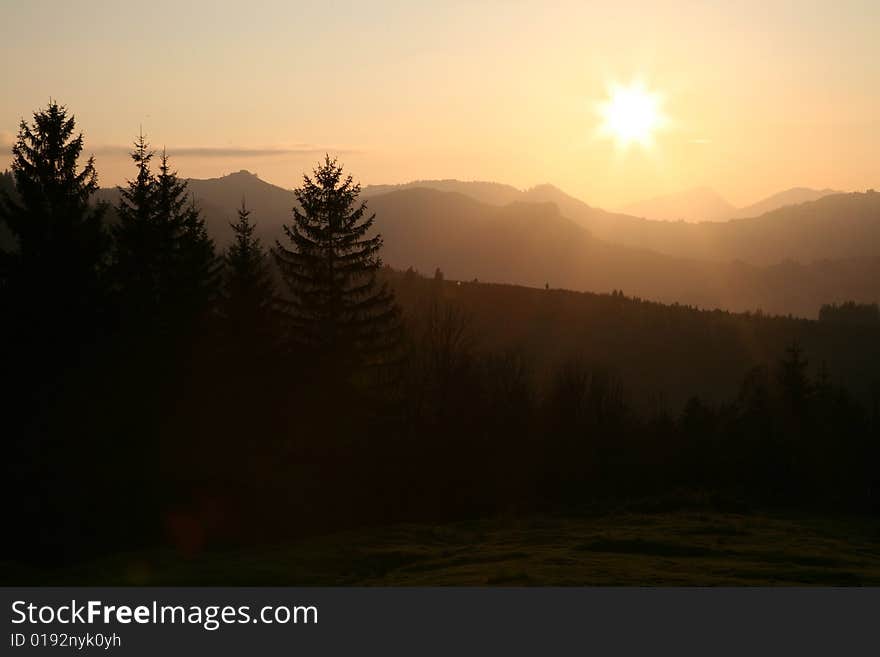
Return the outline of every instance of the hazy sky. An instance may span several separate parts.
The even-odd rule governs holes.
[[[183,176],[211,177],[245,168],[276,184],[291,188],[325,150],[337,155],[363,183],[386,183],[428,178],[494,179],[523,188],[548,181],[596,205],[610,206],[706,184],[740,205],[794,185],[857,190],[880,185],[880,1],[715,2],[455,2],[329,2],[257,1],[170,2],[0,0],[0,54],[5,64],[0,94],[0,168],[9,162],[7,152],[20,120],[53,96],[75,112],[90,152],[96,153],[102,185],[117,184],[132,172],[123,152],[141,126],[156,147],[167,146]],[[634,146],[622,153],[613,142],[598,136],[597,106],[611,83],[637,80],[661,95],[668,125],[655,135],[653,148]]]

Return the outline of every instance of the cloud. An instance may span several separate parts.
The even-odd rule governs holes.
[[[313,156],[327,153],[339,155],[357,154],[362,151],[346,147],[321,146],[309,144],[295,144],[291,146],[260,148],[230,146],[166,147],[168,154],[175,158],[258,158],[284,156]],[[90,145],[87,141],[84,148],[84,155],[128,156],[132,150],[133,145],[106,144]],[[8,154],[15,142],[16,134],[0,129],[0,155]],[[158,153],[163,147],[153,147]]]
[[[291,147],[253,148],[229,146],[219,147],[166,147],[167,153],[173,157],[218,158],[251,158],[298,155],[312,155],[328,153],[343,154],[359,153],[359,151],[348,148],[321,147],[305,144],[299,144]],[[132,151],[132,146],[115,145],[103,145],[90,149],[86,147],[87,151],[101,155],[127,155]],[[154,150],[160,151],[161,147]]]

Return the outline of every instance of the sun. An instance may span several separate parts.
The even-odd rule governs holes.
[[[659,94],[650,92],[642,82],[636,81],[627,86],[616,84],[610,86],[607,99],[599,104],[598,110],[603,122],[599,129],[601,135],[613,139],[621,147],[627,147],[633,144],[648,147],[652,145],[655,132],[666,123],[662,110],[662,99]]]

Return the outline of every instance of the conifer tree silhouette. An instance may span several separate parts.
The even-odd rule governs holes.
[[[217,296],[221,279],[222,261],[216,256],[213,242],[207,233],[205,223],[193,197],[187,198],[187,184],[170,168],[168,155],[163,151],[156,180],[155,196],[156,221],[169,228],[172,238],[169,251],[165,255],[171,258],[166,273],[167,277],[164,291],[170,308],[179,317],[200,317],[209,311]]]
[[[130,321],[141,324],[146,320],[153,331],[159,326],[168,332],[183,328],[187,321],[204,316],[215,301],[219,289],[221,262],[215,255],[213,242],[208,236],[203,220],[194,200],[187,197],[187,186],[170,167],[168,155],[162,151],[158,175],[151,172],[150,163],[154,154],[141,134],[131,155],[138,173],[120,193],[118,211],[120,222],[114,232],[116,247],[115,269],[123,305]]]
[[[255,226],[250,219],[250,212],[243,198],[238,214],[238,221],[230,224],[234,234],[234,241],[224,252],[224,291],[222,305],[222,313],[230,332],[245,341],[272,341],[272,332],[275,322],[277,298],[267,255],[258,237],[254,235]]]
[[[102,203],[94,207],[90,202],[99,185],[93,156],[80,168],[78,163],[83,149],[83,135],[75,133],[75,117],[55,101],[50,101],[48,107],[33,114],[33,123],[21,122],[17,139],[13,147],[12,173],[15,181],[16,199],[5,193],[0,200],[0,220],[15,238],[18,247],[4,256],[7,280],[20,302],[38,314],[51,308],[52,313],[74,319],[93,314],[102,307],[103,279],[109,242],[103,219],[106,208]]]
[[[122,292],[120,301],[124,308],[123,312],[130,319],[136,316],[139,321],[154,316],[159,305],[160,258],[156,256],[163,247],[162,228],[155,219],[154,197],[156,182],[149,165],[154,155],[142,132],[136,140],[131,155],[137,170],[136,178],[128,181],[127,188],[119,187],[120,200],[117,206],[119,221],[113,230],[114,243],[114,277]]]
[[[357,202],[361,187],[349,176],[343,177],[343,168],[327,155],[311,176],[304,175],[302,186],[294,191],[301,208],[293,208],[294,222],[283,229],[293,248],[288,250],[278,241],[273,252],[290,292],[289,321],[293,340],[337,366],[357,370],[371,369],[375,372],[394,362],[400,341],[400,315],[392,293],[386,284],[378,284],[377,274],[382,264],[378,254],[383,243],[380,235],[369,236],[376,215],[367,216],[367,202]]]
[[[92,157],[80,164],[84,137],[76,132],[75,118],[56,102],[50,100],[49,105],[33,114],[33,123],[22,122],[11,154],[15,193],[5,192],[0,199],[0,221],[16,243],[2,255],[4,278],[0,311],[0,393],[2,408],[3,478],[8,499],[27,487],[28,496],[9,509],[9,525],[15,527],[27,554],[52,554],[64,549],[56,539],[63,534],[68,544],[75,543],[74,510],[81,498],[76,478],[85,476],[87,455],[92,456],[92,438],[79,411],[91,390],[87,378],[102,353],[107,304],[106,273],[109,239],[103,223],[105,205],[91,203],[98,188],[97,175]],[[100,401],[88,410],[101,414]]]

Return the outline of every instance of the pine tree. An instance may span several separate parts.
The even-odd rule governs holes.
[[[150,330],[158,329],[170,332],[185,330],[189,322],[204,317],[211,308],[219,291],[221,265],[194,199],[188,198],[186,184],[170,167],[168,155],[162,151],[158,174],[151,173],[150,164],[153,154],[142,135],[136,141],[132,157],[137,169],[137,175],[121,193],[119,208],[120,224],[116,231],[116,268],[121,286],[120,293],[130,311],[128,319],[140,323],[148,321]]]
[[[324,363],[352,371],[367,368],[380,371],[393,362],[400,342],[399,310],[387,285],[377,283],[377,273],[382,264],[378,254],[383,243],[380,235],[369,236],[375,217],[366,215],[367,204],[356,202],[361,191],[350,175],[343,178],[343,168],[326,155],[324,162],[315,169],[312,177],[304,174],[303,185],[294,192],[301,208],[294,208],[294,222],[283,230],[294,248],[288,250],[278,241],[273,252],[290,292],[289,323],[294,341],[320,356]]]
[[[90,478],[90,463],[100,461],[86,417],[102,416],[108,409],[94,389],[102,353],[107,295],[105,291],[108,238],[103,222],[105,206],[91,203],[99,185],[92,157],[82,165],[83,135],[76,133],[75,118],[62,106],[51,100],[48,107],[34,113],[32,125],[22,120],[13,150],[12,169],[15,193],[0,194],[0,231],[15,238],[13,246],[0,255],[0,389],[2,424],[0,429],[7,499],[25,489],[29,491],[10,513],[9,525],[21,528],[19,534],[30,555],[48,547],[56,555],[78,541],[73,527],[84,504],[79,483]]]
[[[160,225],[156,220],[154,202],[156,182],[149,165],[154,155],[141,132],[135,142],[131,157],[137,169],[136,178],[129,180],[126,188],[119,187],[120,200],[116,210],[120,220],[113,230],[115,251],[114,256],[114,277],[118,285],[125,316],[140,322],[156,315],[159,304],[159,259],[157,255],[163,247],[164,241]]]
[[[108,243],[103,217],[106,208],[103,204],[91,205],[92,197],[98,189],[97,174],[92,156],[81,169],[78,164],[83,148],[83,135],[75,133],[75,117],[69,116],[65,107],[51,100],[47,108],[34,113],[32,125],[22,120],[13,150],[12,172],[18,199],[6,194],[0,200],[0,223],[4,223],[15,239],[17,248],[4,256],[7,284],[13,287],[18,298],[36,312],[51,311],[62,316],[72,313],[79,318],[96,313],[101,306],[103,291],[102,286]]]
[[[276,293],[267,256],[258,237],[254,235],[255,226],[250,220],[250,213],[243,198],[238,214],[238,222],[229,224],[234,233],[234,240],[224,253],[224,296],[222,306],[224,319],[234,332],[245,339],[270,338],[276,314]]]
[[[155,198],[156,218],[159,224],[167,227],[171,236],[171,244],[163,255],[171,260],[164,265],[165,280],[162,287],[165,303],[179,315],[197,317],[207,312],[216,299],[219,288],[222,262],[216,257],[213,242],[209,237],[203,220],[194,199],[187,197],[187,186],[170,167],[168,155],[163,151],[156,181]]]

